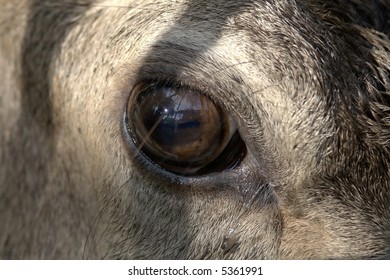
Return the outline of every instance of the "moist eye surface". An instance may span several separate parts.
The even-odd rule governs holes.
[[[240,161],[244,154],[244,145],[237,131],[237,127],[231,117],[208,97],[193,90],[185,88],[154,84],[138,84],[131,93],[127,108],[127,119],[129,132],[137,148],[145,158],[162,168],[173,173],[183,175],[197,175],[220,171],[232,167]]]

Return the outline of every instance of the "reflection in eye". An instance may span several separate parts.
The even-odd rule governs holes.
[[[141,84],[134,89],[130,98],[127,110],[129,126],[135,143],[139,148],[144,156],[167,171],[183,175],[198,175],[213,172],[222,171],[235,165],[241,160],[245,153],[245,146],[239,135],[235,124],[230,116],[206,96],[186,88]]]

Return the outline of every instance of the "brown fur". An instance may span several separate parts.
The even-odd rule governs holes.
[[[117,1],[89,0],[0,0],[0,225],[0,256],[5,259],[104,258],[201,259],[265,259],[380,258],[389,253],[390,189],[390,119],[390,82],[389,1],[316,1],[306,0],[284,1],[128,0]],[[122,118],[131,89],[140,81],[166,79],[204,93],[232,114],[248,150],[247,156],[237,169],[199,177],[168,175],[144,163],[137,152],[129,148]]]

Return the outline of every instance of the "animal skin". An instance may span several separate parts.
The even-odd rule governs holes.
[[[390,1],[258,0],[19,0],[0,0],[0,259],[348,259],[385,258],[390,256],[390,58]],[[149,126],[148,108],[155,108],[175,98],[178,103],[173,115],[161,115]],[[183,111],[191,121],[168,126],[167,117],[174,121]]]

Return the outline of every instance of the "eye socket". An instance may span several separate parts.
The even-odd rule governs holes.
[[[245,145],[240,137],[235,123],[231,117],[208,97],[190,89],[186,88],[155,84],[141,84],[134,88],[129,98],[126,115],[128,131],[133,141],[143,157],[167,171],[180,175],[193,176],[222,171],[236,166],[244,157],[246,153]]]

